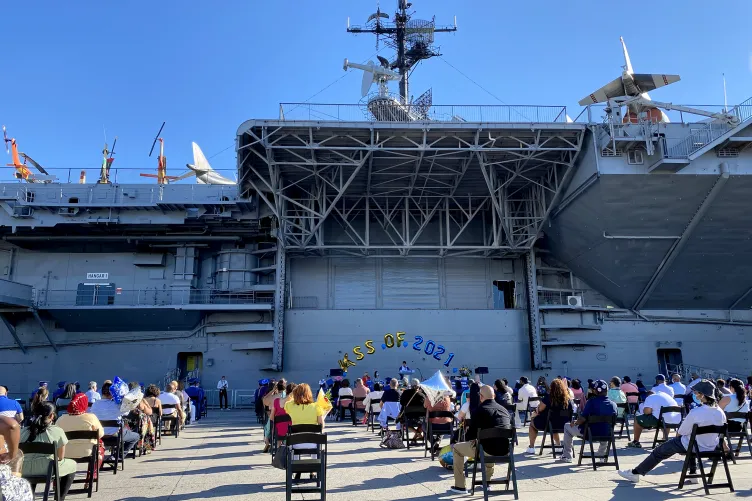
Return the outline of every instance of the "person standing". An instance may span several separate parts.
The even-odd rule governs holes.
[[[219,406],[221,410],[228,410],[228,382],[224,374],[218,382],[217,387],[219,391]],[[222,405],[224,400],[224,406]]]

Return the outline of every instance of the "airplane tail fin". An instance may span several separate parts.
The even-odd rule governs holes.
[[[625,62],[625,69],[629,74],[633,73],[633,69],[627,48],[625,43],[623,37],[620,37],[620,41],[622,45]]]
[[[199,147],[194,141],[192,144],[194,161],[193,165],[193,169],[200,172],[208,172],[213,170],[208,161]]]

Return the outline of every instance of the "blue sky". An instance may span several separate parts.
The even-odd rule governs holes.
[[[162,120],[170,174],[180,174],[191,159],[190,141],[197,141],[216,169],[234,169],[234,136],[238,126],[249,118],[277,118],[279,102],[304,101],[336,81],[311,102],[356,103],[360,97],[360,72],[343,72],[343,58],[362,62],[376,51],[373,36],[346,34],[346,22],[363,23],[376,6],[376,0],[264,1],[255,0],[123,2],[41,0],[36,2],[5,2],[0,20],[3,37],[4,72],[0,84],[0,120],[25,152],[61,177],[86,169],[89,183],[96,179],[106,127],[109,142],[118,135],[115,167],[134,169],[119,175],[118,181],[135,180],[136,171],[155,172],[157,159],[146,156]],[[718,3],[697,0],[635,1],[630,3],[596,0],[543,1],[473,0],[458,1],[414,0],[415,18],[436,18],[438,24],[452,24],[456,14],[459,32],[436,36],[443,58],[507,104],[567,105],[570,116],[578,115],[577,100],[619,75],[623,63],[618,36],[625,37],[636,72],[680,73],[683,81],[654,93],[653,98],[677,103],[700,104],[723,103],[721,73],[726,74],[730,104],[752,97],[752,38],[734,21],[752,18],[752,2],[732,1]],[[421,63],[411,81],[411,93],[417,95],[431,86],[436,104],[501,104],[438,57]],[[396,0],[381,0],[381,9],[392,14]],[[381,55],[392,56],[382,43]],[[10,167],[0,179],[10,179]]]

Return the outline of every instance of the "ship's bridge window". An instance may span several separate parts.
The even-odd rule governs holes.
[[[29,203],[33,203],[35,200],[35,195],[34,191],[26,190],[24,194],[24,198],[25,202]]]

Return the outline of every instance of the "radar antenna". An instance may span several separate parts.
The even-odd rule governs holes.
[[[439,48],[433,45],[435,33],[452,32],[457,31],[456,18],[453,26],[435,26],[435,18],[428,20],[412,19],[413,13],[407,11],[412,7],[412,3],[405,0],[397,0],[397,10],[391,22],[389,16],[378,9],[376,13],[369,16],[364,26],[352,26],[348,24],[347,31],[351,33],[362,33],[375,34],[378,41],[382,36],[388,45],[396,50],[396,59],[390,63],[386,58],[378,57],[382,67],[397,71],[399,78],[399,88],[400,100],[405,105],[409,104],[409,89],[408,80],[410,71],[419,61],[440,55]]]

